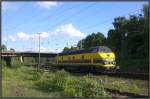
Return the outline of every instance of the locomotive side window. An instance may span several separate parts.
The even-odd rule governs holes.
[[[73,60],[75,60],[75,56],[73,56]]]
[[[62,62],[63,60],[63,55],[62,57]]]
[[[68,60],[70,60],[70,56],[68,56]]]
[[[82,55],[82,60],[84,60],[84,55]]]

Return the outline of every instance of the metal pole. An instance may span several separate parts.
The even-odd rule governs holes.
[[[67,46],[69,49],[68,43],[67,41]]]
[[[39,34],[39,62],[37,70],[38,72],[40,65],[40,34],[42,33],[36,33]]]
[[[82,49],[82,39],[81,41],[81,51]]]
[[[121,58],[123,58],[123,43],[124,41],[123,42],[124,37],[122,36],[124,36],[122,31],[121,36]]]
[[[58,51],[57,53],[57,65],[58,63]],[[57,49],[56,50],[57,52]]]
[[[31,41],[31,51],[33,51],[33,42],[34,38],[32,36]]]

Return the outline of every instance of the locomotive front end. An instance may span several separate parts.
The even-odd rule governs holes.
[[[116,58],[114,52],[111,52],[113,51],[109,48],[105,46],[99,46],[101,47],[97,47],[97,53],[98,57],[96,58],[99,58],[95,60],[95,63],[99,63],[99,66],[97,67],[102,68],[102,71],[106,71],[104,70],[109,71],[115,72],[118,68],[119,69],[117,65],[116,67]]]
[[[107,69],[112,69],[116,68],[115,54],[111,52],[110,54],[110,52],[108,53],[104,52],[106,53],[102,52],[97,53],[99,54],[100,58],[101,60],[102,58],[102,66],[106,68]]]

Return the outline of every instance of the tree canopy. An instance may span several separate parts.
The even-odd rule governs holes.
[[[105,37],[102,33],[98,32],[97,33],[93,33],[89,35],[84,39],[80,40],[77,45],[80,49],[81,47],[81,42],[82,44],[82,48],[85,49],[91,48],[91,47],[104,45],[104,42],[106,38]]]
[[[116,53],[117,57],[118,58],[131,57],[146,58],[150,57],[148,56],[149,32],[149,5],[143,5],[143,13],[139,13],[138,15],[130,15],[129,18],[128,18],[121,16],[114,18],[113,24],[114,28],[109,30],[108,29],[108,34],[107,39],[101,32],[93,33],[89,35],[83,39],[78,42],[76,47],[67,48],[66,46],[63,51],[70,50],[87,49],[91,47],[105,45],[109,47]]]
[[[114,29],[111,29],[108,31],[107,44],[110,48],[111,47],[120,57],[122,53],[124,58],[126,55],[143,57],[148,57],[148,24],[149,16],[148,12],[149,5],[144,5],[143,7],[143,11],[144,15],[141,14],[137,15],[130,15],[129,19],[128,19],[124,17],[119,17],[115,18],[113,23],[114,27]]]

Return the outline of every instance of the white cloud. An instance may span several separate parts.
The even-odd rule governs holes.
[[[40,34],[41,39],[44,39],[49,37],[49,33],[47,32],[38,32],[42,34]],[[39,34],[34,34],[36,35],[31,35],[30,38],[33,38],[37,40],[39,39]]]
[[[39,7],[49,9],[58,5],[59,3],[55,1],[41,1],[43,2],[38,2],[36,3]]]
[[[17,37],[20,39],[25,40],[29,40],[30,38],[31,37],[27,34],[23,32],[19,32],[18,34],[17,32]]]
[[[49,34],[46,32],[41,32],[41,38],[48,38]]]
[[[16,40],[16,38],[12,36],[8,36],[9,39],[13,42],[17,41]]]
[[[54,34],[64,34],[68,35],[72,37],[85,37],[86,35],[78,30],[71,24],[67,24],[63,25],[57,28],[54,32]]]
[[[32,35],[34,34],[32,34],[30,35],[24,32],[18,32],[17,34],[16,32],[16,37],[14,36],[9,36],[8,39],[10,39],[12,41],[16,41],[17,38],[25,41],[32,39],[37,40],[39,39],[39,35],[37,34]],[[40,37],[42,38],[40,39],[44,39],[49,37],[49,33],[45,32],[39,32],[41,33]],[[5,37],[5,42],[7,40]]]
[[[47,52],[49,50],[46,48],[41,46],[40,49],[41,52]]]

